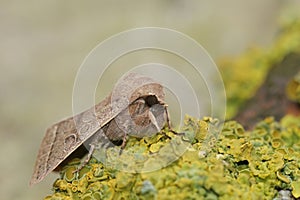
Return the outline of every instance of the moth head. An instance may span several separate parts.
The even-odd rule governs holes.
[[[144,99],[147,105],[150,107],[156,104],[163,104],[158,98],[155,94],[150,94],[146,96],[145,95]]]

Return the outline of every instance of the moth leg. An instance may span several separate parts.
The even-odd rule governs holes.
[[[164,108],[165,108],[166,116],[167,125],[169,130],[170,131],[175,134],[178,135],[185,135],[185,133],[179,133],[173,129],[171,125],[170,116],[168,111],[168,107],[167,109],[168,105],[167,104],[163,104]]]
[[[167,106],[168,108],[168,105],[166,104],[162,105],[164,106],[166,114],[166,119],[169,130],[173,130],[171,127],[171,123],[169,114]]]
[[[90,144],[90,148],[88,154],[86,158],[80,165],[73,173],[77,173],[78,172],[86,165],[87,165],[87,164],[90,160],[92,156],[92,155],[95,150],[96,145],[94,144]]]
[[[119,153],[119,155],[121,155],[123,151],[124,147],[125,148],[127,141],[127,133],[125,133],[123,137],[123,138],[121,146]]]

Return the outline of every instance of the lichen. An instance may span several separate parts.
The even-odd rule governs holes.
[[[61,173],[60,178],[56,180],[53,187],[54,193],[50,196],[46,197],[45,200],[72,199],[198,199],[272,199],[280,196],[280,191],[290,191],[295,198],[299,198],[300,162],[300,151],[293,145],[299,141],[300,131],[300,125],[287,123],[284,118],[281,122],[276,122],[272,117],[259,122],[253,131],[245,131],[241,125],[234,121],[226,122],[216,136],[211,136],[210,130],[216,131],[219,127],[217,122],[210,118],[198,120],[191,117],[186,117],[185,126],[181,129],[195,136],[187,142],[182,135],[175,135],[166,128],[162,130],[162,134],[158,134],[151,138],[145,138],[138,140],[130,137],[126,149],[130,145],[137,151],[145,150],[145,155],[152,151],[152,146],[157,145],[155,152],[166,151],[163,147],[175,138],[177,139],[176,143],[188,144],[182,156],[178,156],[174,162],[159,169],[151,172],[131,173],[117,170],[112,167],[104,165],[93,157],[89,162],[79,173],[71,173],[80,165],[78,159],[69,163]],[[143,165],[150,165],[162,162],[148,158],[142,161]],[[164,136],[169,134],[171,138]],[[134,148],[140,144],[140,148]],[[167,158],[163,155],[161,159]],[[129,159],[128,155],[123,155]]]
[[[300,103],[300,69],[299,71],[289,82],[286,89],[287,96],[289,99],[298,103]]]

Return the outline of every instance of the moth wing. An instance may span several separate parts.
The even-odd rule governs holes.
[[[52,171],[64,160],[88,138],[95,132],[92,129],[98,128],[99,130],[100,125],[86,129],[87,131],[85,135],[77,131],[74,119],[73,118],[69,118],[65,120],[54,125],[47,129],[46,133],[42,141],[38,154],[33,174],[30,182],[30,186],[39,182]]]
[[[128,106],[124,104],[118,105],[116,101],[111,102],[111,95],[110,95],[91,108],[73,117],[68,118],[51,126],[51,127],[47,129],[39,149],[35,165],[34,170],[30,183],[30,185],[36,184],[42,180],[61,163],[74,151],[87,140],[95,133],[110,121],[124,109]]]

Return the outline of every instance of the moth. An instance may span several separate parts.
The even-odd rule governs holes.
[[[89,159],[94,149],[94,141],[99,141],[99,135],[103,134],[109,141],[122,141],[121,149],[125,147],[127,134],[137,137],[142,137],[159,132],[167,121],[169,126],[169,120],[167,106],[164,102],[165,96],[162,85],[156,82],[152,79],[135,73],[131,73],[121,79],[115,87],[112,93],[99,103],[87,110],[79,114],[61,121],[48,128],[40,146],[37,157],[32,177],[30,181],[30,185],[36,184],[44,179],[48,174],[54,170],[64,161],[77,149],[85,143],[89,143],[90,147],[88,157]],[[94,136],[97,140],[92,140]]]

